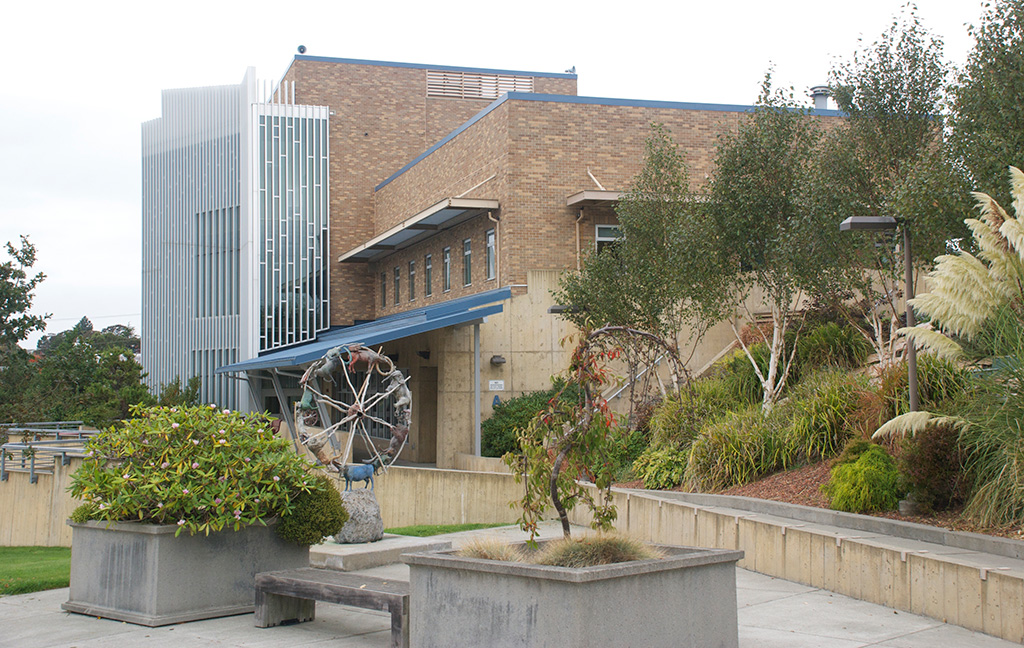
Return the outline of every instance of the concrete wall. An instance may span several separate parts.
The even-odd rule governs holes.
[[[59,460],[54,460],[53,475],[39,474],[37,484],[30,483],[30,474],[23,472],[8,472],[8,480],[0,482],[0,546],[71,546],[71,529],[65,522],[80,502],[72,498],[67,490],[71,482],[71,476],[81,463],[81,459],[72,457],[70,466],[63,466]]]
[[[742,550],[746,556],[738,563],[739,567],[932,618],[1016,642],[1024,641],[1024,564],[1019,560],[838,527],[805,523],[742,510],[696,505],[660,497],[655,493],[616,493],[614,497],[618,509],[617,530],[650,542]],[[570,514],[574,524],[588,524],[589,515],[582,507]]]
[[[743,550],[745,555],[740,567],[934,618],[1016,642],[1024,641],[1024,565],[1020,560],[867,532],[776,517],[769,514],[687,503],[650,493],[614,493],[618,511],[617,530],[656,543]],[[395,467],[376,481],[376,492],[386,527],[431,523],[514,522],[519,512],[507,504],[520,498],[523,490],[509,474]],[[63,524],[76,504],[65,491],[69,476],[82,460],[76,459],[53,478],[41,476],[38,484],[28,484],[28,474],[11,473],[8,481],[0,482],[0,545],[45,545],[70,546],[70,528]],[[581,507],[570,515],[575,524],[588,524],[588,513]]]

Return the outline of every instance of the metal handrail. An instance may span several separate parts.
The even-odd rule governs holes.
[[[9,442],[0,446],[0,481],[7,481],[11,472],[28,472],[30,476],[30,484],[38,483],[38,475],[42,474],[53,475],[52,466],[58,457],[61,461],[61,465],[68,466],[72,457],[82,457],[86,456],[84,444],[87,438],[80,437],[69,441],[78,441],[78,444],[68,444],[69,439],[38,440],[27,442]],[[37,467],[37,462],[45,465],[48,458],[50,469],[43,467]],[[21,453],[16,458],[15,453]]]
[[[660,367],[661,362],[666,354],[660,354],[657,358],[628,380],[623,383],[618,389],[613,388],[608,391],[610,395],[603,398],[607,401],[610,401],[620,396],[623,391],[630,387],[633,383],[637,381],[649,370],[653,367]]]
[[[39,422],[11,423],[0,423],[0,428],[9,428],[13,427],[24,428],[36,428],[59,429],[63,430],[70,429],[76,429],[84,425],[84,421],[50,421],[48,422]]]

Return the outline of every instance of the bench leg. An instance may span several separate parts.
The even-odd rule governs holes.
[[[391,644],[392,648],[409,648],[409,617],[407,605],[390,605],[389,610],[391,614]]]
[[[276,626],[287,621],[303,622],[313,620],[315,616],[315,600],[292,597],[269,593],[257,589],[255,600],[255,623],[256,627],[264,628]]]

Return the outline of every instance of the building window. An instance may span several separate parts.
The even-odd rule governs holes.
[[[495,229],[488,229],[485,234],[485,253],[486,275],[487,280],[495,279],[496,275]]]
[[[383,271],[380,276],[380,284],[381,304],[382,308],[387,306],[387,274]]]
[[[595,237],[597,253],[609,245],[612,244],[621,238],[621,233],[619,225],[597,225]]]
[[[397,265],[394,269],[394,277],[393,281],[394,285],[394,294],[393,303],[397,306],[400,302],[400,269]]]
[[[425,283],[425,296],[429,298],[432,294],[432,256],[428,253],[425,257],[424,277]]]
[[[409,294],[409,301],[415,301],[415,261],[411,259],[408,263]]]
[[[450,247],[445,247],[443,251],[443,291],[448,292],[451,287],[451,258]]]
[[[463,281],[466,286],[470,285],[472,276],[471,271],[471,239],[466,239],[463,243]]]

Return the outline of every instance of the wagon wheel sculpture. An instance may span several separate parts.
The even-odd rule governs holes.
[[[295,405],[295,419],[300,441],[313,452],[322,465],[336,471],[343,471],[345,458],[349,456],[354,440],[359,436],[371,456],[371,462],[385,471],[398,458],[408,439],[411,419],[411,393],[406,384],[408,380],[388,357],[361,344],[349,344],[333,348],[307,369],[300,381],[304,390],[303,399]],[[353,396],[347,401],[335,399],[319,390],[314,378],[333,383],[339,373]],[[378,451],[367,428],[370,423],[376,423],[390,430],[391,437],[389,447],[383,452]],[[319,422],[318,404],[340,412],[340,420],[314,433],[309,428]],[[380,404],[390,402],[394,410],[394,423],[373,415],[372,410]],[[332,453],[339,443],[329,443],[339,429],[349,433],[344,453]],[[375,372],[381,378],[382,386],[374,391],[371,386]],[[356,367],[366,366],[362,379],[357,376]]]

